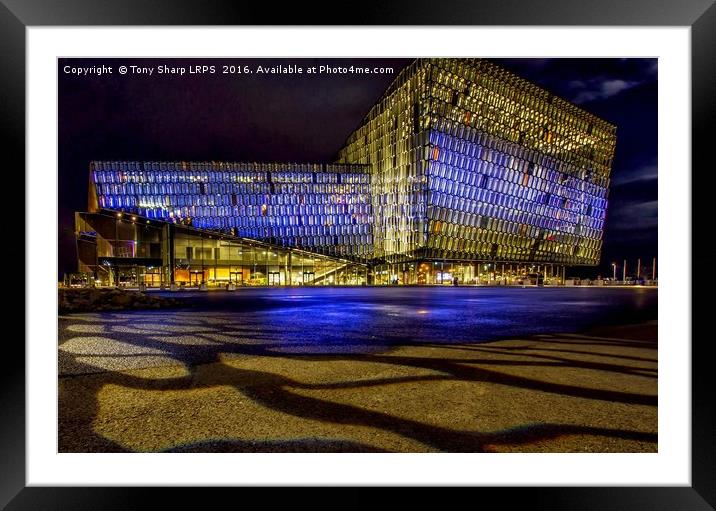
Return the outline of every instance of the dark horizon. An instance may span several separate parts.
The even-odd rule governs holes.
[[[59,246],[58,277],[77,269],[73,230],[74,212],[87,210],[88,165],[91,160],[172,160],[287,162],[328,162],[402,68],[413,59],[58,59],[59,158],[58,192],[59,204]],[[613,165],[601,265],[572,270],[572,275],[611,275],[611,263],[628,259],[632,266],[640,256],[643,267],[649,267],[657,252],[657,59],[489,59],[494,62],[617,126],[617,146]],[[268,65],[322,65],[393,67],[394,73],[362,75],[351,74],[183,75],[119,75],[115,69],[122,64],[184,66],[207,63],[219,66],[229,64],[237,66],[264,61]],[[114,74],[80,76],[63,73],[63,66],[91,67],[112,64]]]

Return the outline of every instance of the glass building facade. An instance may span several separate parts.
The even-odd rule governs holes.
[[[90,163],[92,202],[96,202],[96,208],[130,212],[148,219],[155,219],[268,242],[279,246],[305,248],[323,254],[367,260],[372,249],[372,214],[369,167],[360,165],[210,162],[167,162],[97,161]]]
[[[456,280],[464,283],[511,282],[533,273],[549,278],[565,266],[599,264],[610,174],[616,141],[616,127],[483,59],[418,59],[400,73],[340,149],[334,164],[199,162],[91,162],[89,213],[78,216],[78,248],[81,241],[81,224],[118,214],[138,218],[140,222],[155,222],[164,239],[131,245],[131,239],[110,235],[96,245],[103,261],[131,252],[138,261],[146,257],[162,262],[162,280],[192,282],[198,271],[203,281],[234,281],[232,266],[241,266],[241,283],[282,284],[325,283],[339,283],[339,273],[352,283],[440,284]],[[302,254],[313,257],[327,269],[314,271]],[[262,272],[252,271],[254,263],[264,268]],[[293,257],[301,263],[293,269]]]
[[[98,285],[168,287],[174,284],[178,287],[221,286],[232,284],[237,286],[256,285],[280,286],[287,285],[363,285],[368,281],[367,265],[344,259],[322,255],[295,248],[286,247],[193,227],[178,223],[153,220],[131,214],[102,210],[94,213],[76,213],[77,245],[79,272]]]
[[[339,162],[371,165],[373,169],[374,248],[377,259],[388,263],[428,260],[455,260],[503,262],[536,262],[567,265],[595,265],[599,263],[611,165],[616,141],[616,127],[483,59],[420,59],[404,70],[364,119],[339,153]]]

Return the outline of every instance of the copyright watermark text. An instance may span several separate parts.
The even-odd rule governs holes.
[[[155,65],[135,65],[122,65],[78,66],[66,65],[61,68],[63,73],[80,77],[110,75],[116,74],[132,76],[173,76],[180,77],[192,75],[224,75],[231,76],[254,75],[367,75],[383,74],[392,74],[396,71],[391,67],[378,67],[347,65],[343,66],[328,65],[306,66],[292,64],[282,65],[246,64],[236,65],[226,64],[216,65],[198,64],[189,66]]]

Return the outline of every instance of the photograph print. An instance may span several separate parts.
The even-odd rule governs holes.
[[[356,452],[479,452],[626,453],[658,452],[657,58],[59,58],[58,64],[58,452]]]

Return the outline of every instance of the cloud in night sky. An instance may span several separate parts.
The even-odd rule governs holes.
[[[611,185],[613,187],[634,183],[650,181],[658,179],[658,167],[656,163],[642,165],[632,170],[625,170],[618,176],[612,180]]]
[[[658,59],[592,59],[493,59],[502,65],[506,64],[527,78],[536,82],[572,102],[580,105],[596,101],[609,99],[636,87],[656,81],[658,76]]]
[[[655,229],[658,225],[658,201],[648,201],[646,202],[631,202],[615,205],[609,213],[610,217],[616,220],[610,223],[610,227],[615,230],[626,231],[631,231],[649,229]]]
[[[635,65],[628,59],[619,59],[616,68],[622,63],[625,69],[615,69],[614,75],[606,74],[600,74],[590,77],[588,75],[583,78],[569,81],[567,89],[572,93],[569,98],[574,104],[582,104],[597,100],[604,100],[615,96],[627,90],[656,80],[658,71],[658,61],[654,59],[647,59],[640,65]]]
[[[571,86],[577,91],[571,102],[577,104],[581,104],[599,99],[606,99],[616,95],[623,91],[641,84],[635,81],[627,81],[619,79],[606,80],[594,79],[587,82],[579,80],[571,82]]]

